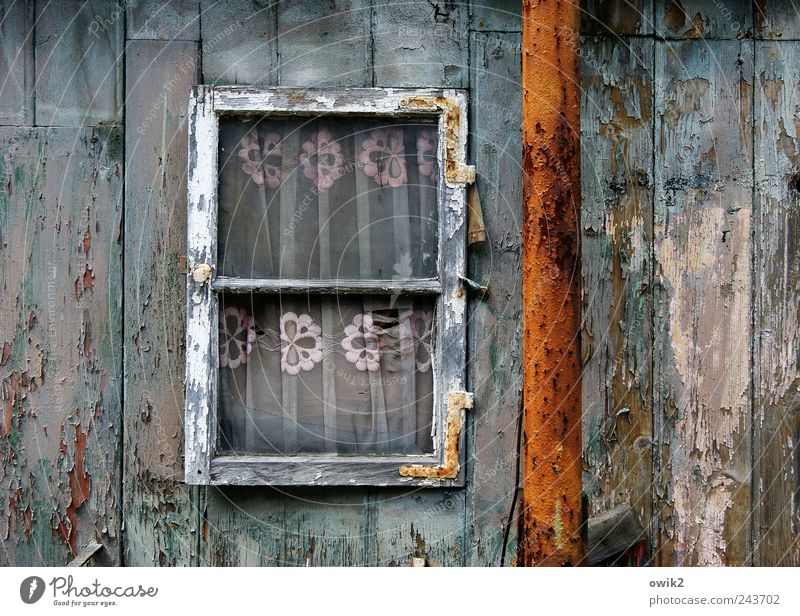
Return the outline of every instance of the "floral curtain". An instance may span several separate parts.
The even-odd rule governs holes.
[[[436,126],[429,124],[390,123],[374,120],[274,119],[258,121],[223,120],[220,129],[219,222],[219,273],[224,276],[273,279],[328,279],[340,285],[351,279],[404,280],[437,276]],[[434,297],[326,295],[220,295],[220,354],[220,448],[225,452],[281,454],[316,453],[359,454],[398,454],[429,453],[432,448]]]

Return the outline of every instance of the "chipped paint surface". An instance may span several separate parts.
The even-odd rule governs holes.
[[[714,58],[729,58],[720,65],[703,46],[689,41],[659,47],[656,99],[657,155],[665,161],[655,167],[656,193],[654,234],[656,346],[654,350],[656,417],[656,491],[660,512],[657,563],[677,565],[732,565],[746,563],[750,552],[750,487],[752,274],[751,270],[752,164],[752,45],[735,41],[718,42]]]
[[[524,452],[523,533],[519,563],[526,565],[577,565],[582,559],[584,546],[579,531],[582,521],[580,365],[578,334],[580,327],[578,228],[580,194],[579,145],[579,60],[566,43],[565,29],[574,32],[578,30],[579,8],[573,4],[523,1],[523,161],[524,183],[523,225],[524,411]]]

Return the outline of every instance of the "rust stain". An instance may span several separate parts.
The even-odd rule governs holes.
[[[84,469],[87,438],[89,430],[84,433],[81,429],[81,425],[77,424],[75,428],[74,451],[72,455],[72,467],[67,473],[70,497],[70,501],[64,516],[58,515],[57,531],[61,540],[68,545],[73,556],[77,554],[77,513],[79,508],[88,501],[91,488],[91,479]],[[68,452],[68,446],[62,441],[59,448],[64,455]]]
[[[90,265],[87,263],[83,276],[83,289],[89,289],[93,288],[93,282],[94,274]]]
[[[82,242],[84,254],[88,258],[91,246],[91,235],[88,227],[84,233]]]
[[[667,28],[673,31],[677,31],[684,26],[686,19],[686,15],[680,1],[678,0],[674,0],[671,7],[665,15],[664,22]]]
[[[523,2],[523,121],[524,208],[523,247],[524,379],[524,471],[522,533],[518,560],[521,565],[574,565],[581,562],[585,548],[580,531],[582,521],[580,367],[579,345],[580,301],[577,285],[580,275],[578,255],[580,178],[579,173],[579,57],[564,38],[564,33],[579,31],[579,5],[565,3]]]
[[[459,150],[462,145],[460,135],[462,121],[460,107],[444,97],[409,97],[401,101],[401,106],[408,109],[431,110],[441,110],[444,115],[444,123],[446,132],[445,147],[445,176],[448,183],[455,184],[472,184],[475,179],[475,167],[462,165],[459,161]]]
[[[452,479],[457,477],[460,469],[458,451],[458,445],[462,423],[461,416],[462,410],[472,408],[473,404],[473,395],[466,392],[449,392],[448,397],[448,410],[445,435],[444,463],[438,466],[408,465],[400,467],[399,471],[400,475],[415,478]]]

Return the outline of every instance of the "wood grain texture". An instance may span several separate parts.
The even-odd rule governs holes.
[[[393,2],[389,0],[376,0],[373,4],[373,85],[391,87],[467,87],[469,78],[468,63],[468,3]]]
[[[187,117],[189,88],[197,79],[197,44],[191,42],[129,41],[126,62],[128,97],[125,144],[127,179],[125,230],[125,479],[123,498],[126,517],[126,563],[134,565],[190,564],[195,547],[197,521],[183,480],[182,423],[184,404],[185,275],[179,271],[178,256],[186,254]]]
[[[121,298],[117,291],[121,283],[122,146],[120,131],[83,128],[4,128],[0,129],[2,190],[0,194],[1,311],[0,332],[3,348],[0,366],[2,409],[0,428],[0,534],[5,563],[17,566],[66,565],[86,542],[103,542],[114,560],[119,563],[119,507],[121,408]]]
[[[468,380],[475,397],[475,407],[468,415],[471,425],[468,455],[466,549],[466,565],[495,566],[501,563],[505,541],[505,564],[515,563],[517,523],[511,510],[516,484],[522,368],[521,343],[521,229],[519,205],[522,191],[521,169],[521,38],[519,34],[474,33],[470,63],[472,72],[473,96],[471,106],[471,159],[476,166],[477,182],[487,235],[486,243],[470,248],[468,277],[489,287],[489,297],[472,302],[469,317],[469,347]]]
[[[123,85],[124,11],[116,3],[99,0],[66,0],[62,2],[37,3],[35,32],[36,82],[36,125],[92,125],[117,121],[123,102]]]
[[[273,85],[277,83],[278,67],[277,44],[277,4],[258,0],[201,0],[202,72],[202,82],[209,85],[232,84],[259,85]]]
[[[655,205],[654,240],[655,267],[654,314],[655,486],[660,538],[656,560],[660,565],[746,565],[750,560],[751,332],[752,98],[753,68],[752,43],[731,41],[687,42],[656,43]]]
[[[581,231],[583,300],[582,354],[584,490],[589,499],[589,515],[596,515],[628,500],[642,520],[650,521],[652,509],[652,397],[651,382],[652,339],[651,268],[653,197],[653,40],[641,39],[585,38],[583,46],[581,119],[582,185]]]
[[[279,84],[287,86],[361,86],[370,83],[372,43],[370,35],[370,2],[366,0],[346,0],[333,3],[309,3],[302,0],[287,0],[278,5],[277,23],[279,64]]]
[[[755,222],[755,319],[758,335],[755,345],[754,390],[754,565],[800,565],[800,452],[800,335],[798,313],[800,305],[800,184],[798,180],[800,120],[797,109],[800,102],[800,44],[793,42],[780,43],[758,42],[756,46],[755,137],[755,171],[757,211]]]
[[[762,39],[787,40],[800,40],[800,8],[794,0],[756,0],[754,3],[755,37]]]
[[[609,34],[622,35],[645,35],[654,33],[653,12],[653,0],[581,0],[581,34],[588,34],[605,35]]]
[[[32,125],[33,121],[34,38],[32,28],[34,13],[32,0],[27,1],[5,2],[0,5],[0,125]]]
[[[128,0],[124,3],[126,8],[126,39],[135,39],[191,40],[196,42],[200,37],[200,0]]]
[[[521,32],[522,25],[521,8],[521,0],[474,0],[470,3],[470,31],[474,41],[480,41],[480,37],[475,37],[471,32]]]
[[[750,0],[726,0],[722,2],[710,2],[706,0],[653,0],[655,4],[656,35],[670,39],[741,39],[752,36],[753,20],[752,4]]]

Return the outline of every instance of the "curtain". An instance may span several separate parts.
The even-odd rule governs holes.
[[[323,119],[222,120],[220,130],[219,223],[219,273],[224,276],[271,279],[369,279],[404,280],[437,276],[436,125]],[[315,453],[360,454],[427,453],[432,450],[431,428],[433,404],[432,349],[435,297],[326,295],[271,295],[255,293],[248,296],[222,294],[219,299],[220,331],[220,448],[223,452],[282,454]]]

